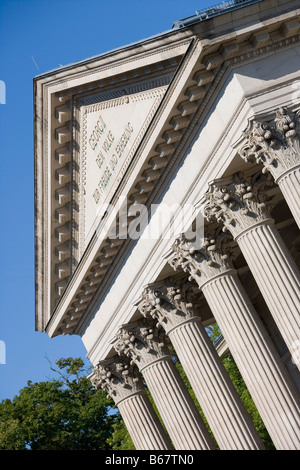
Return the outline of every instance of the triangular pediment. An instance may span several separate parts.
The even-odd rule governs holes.
[[[139,155],[140,149],[149,136],[150,128],[191,40],[179,34],[179,42],[170,47],[162,41],[158,49],[151,44],[149,50],[138,50],[137,55],[122,50],[92,59],[93,66],[88,69],[83,65],[73,65],[71,74],[63,71],[53,80],[52,73],[38,81],[36,102],[42,106],[36,109],[36,116],[45,116],[41,119],[36,117],[37,135],[36,143],[37,167],[37,173],[44,172],[45,179],[37,178],[38,184],[36,204],[38,208],[37,221],[42,221],[42,226],[37,227],[37,256],[39,279],[37,286],[37,311],[38,330],[50,319],[67,287],[72,284],[74,277],[81,270],[83,258],[89,253],[97,234],[97,229],[103,220],[107,205],[115,204],[123,184],[134,167],[136,173],[148,154]],[[48,99],[39,95],[48,89]]]
[[[294,24],[291,11],[288,17],[275,17],[270,24],[259,23],[251,27],[251,33],[236,20],[235,30],[229,33],[223,21],[216,30],[214,20],[197,23],[192,29],[182,28],[148,40],[48,74],[37,79],[35,85],[36,241],[36,308],[37,330],[45,330],[52,336],[61,332],[79,331],[76,325],[88,318],[91,298],[98,299],[105,292],[130,244],[122,243],[109,246],[105,232],[97,238],[97,228],[105,223],[104,210],[107,203],[115,204],[119,195],[129,197],[131,203],[154,204],[169,183],[169,176],[191,144],[193,137],[205,120],[227,78],[236,67],[291,46],[293,40],[298,41],[299,24]],[[109,223],[114,219],[108,214]],[[213,137],[213,129],[207,138]]]

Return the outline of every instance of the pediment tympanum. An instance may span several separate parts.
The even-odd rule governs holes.
[[[148,89],[144,90],[145,84],[135,86],[133,91],[122,88],[114,93],[115,97],[108,100],[101,93],[81,99],[78,108],[80,119],[81,140],[80,145],[80,196],[79,211],[80,253],[82,253],[93,235],[101,218],[106,210],[106,206],[111,202],[120,182],[124,176],[141,141],[165,93],[170,77],[166,76],[165,80],[159,80],[166,85],[150,87],[152,85],[157,85],[156,81],[148,83]]]

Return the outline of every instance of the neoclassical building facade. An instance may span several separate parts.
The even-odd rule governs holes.
[[[219,356],[230,350],[276,449],[281,450],[300,449],[299,389],[300,339],[300,232],[300,10],[297,0],[241,0],[229,2],[176,22],[168,32],[39,76],[34,80],[35,137],[36,328],[51,336],[80,334],[94,368],[91,379],[95,386],[106,390],[118,407],[136,448],[143,450],[214,450],[216,446],[173,362],[170,346],[175,350],[220,450],[263,450],[264,446]],[[214,346],[205,327],[218,323],[222,336],[222,348]],[[147,386],[163,422],[164,428],[146,394]]]

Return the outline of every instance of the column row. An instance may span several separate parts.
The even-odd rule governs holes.
[[[182,269],[189,273],[190,279],[194,279],[204,295],[215,319],[218,324],[268,431],[277,449],[300,449],[300,419],[299,395],[273,343],[267,333],[244,288],[232,263],[232,258],[228,252],[229,247],[227,243],[225,234],[221,232],[207,237],[204,242],[205,246],[200,249],[195,249],[192,244],[183,238],[174,245],[175,254],[170,262],[175,269]]]
[[[138,308],[143,318],[134,323],[123,326],[117,334],[114,348],[118,356],[99,364],[94,373],[95,383],[110,392],[119,408],[136,447],[140,449],[210,449],[215,449],[215,445],[173,362],[168,346],[169,342],[173,345],[220,449],[264,449],[263,445],[231,381],[202,324],[201,315],[197,307],[197,295],[202,292],[234,358],[265,425],[277,449],[300,449],[300,413],[299,394],[289,374],[239,278],[231,252],[231,241],[235,242],[243,255],[271,314],[292,356],[300,340],[300,273],[274,224],[268,192],[273,183],[277,183],[296,221],[300,227],[299,199],[300,193],[300,134],[299,115],[280,107],[273,122],[264,123],[252,121],[244,134],[246,142],[238,153],[246,162],[262,164],[263,170],[250,178],[241,173],[212,182],[201,203],[201,210],[208,224],[217,228],[211,233],[206,232],[201,248],[182,236],[174,243],[169,261],[175,272],[183,273],[159,283],[147,285]],[[165,432],[146,395],[146,383],[167,431]]]

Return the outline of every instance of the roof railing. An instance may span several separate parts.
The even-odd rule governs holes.
[[[260,2],[264,0],[228,0],[203,10],[196,10],[196,14],[190,17],[185,18],[174,22],[172,29],[177,29],[185,27],[195,23],[203,21],[222,14],[253,4]]]

